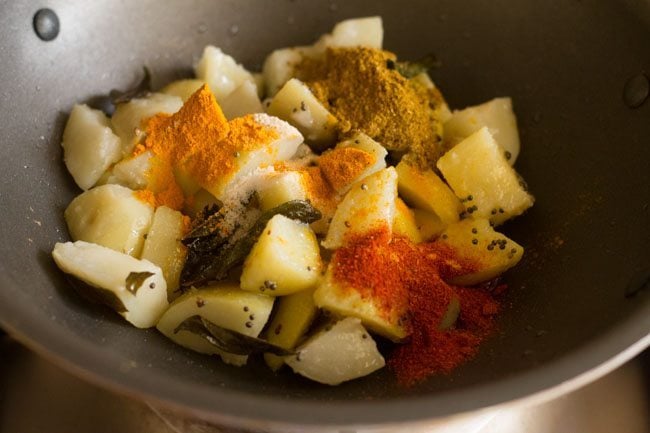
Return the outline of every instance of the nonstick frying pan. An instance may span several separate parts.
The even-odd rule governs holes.
[[[407,425],[504,403],[553,389],[556,393],[603,373],[649,346],[650,336],[650,101],[643,103],[650,66],[650,2],[642,0],[456,1],[328,1],[287,0],[159,1],[48,1],[39,3],[7,1],[0,4],[0,203],[0,324],[16,338],[85,377],[119,391],[166,404],[224,424],[262,430],[291,427],[301,430],[341,426]],[[310,43],[340,19],[381,14],[385,25],[385,47],[410,60],[434,51],[443,64],[431,73],[452,107],[460,108],[500,96],[513,97],[524,147],[517,165],[537,199],[535,207],[503,229],[528,249],[523,262],[506,276],[510,289],[497,334],[483,345],[477,357],[451,374],[435,377],[411,389],[400,388],[387,370],[334,388],[316,385],[286,372],[274,376],[259,362],[241,370],[177,347],[153,330],[137,331],[107,309],[81,301],[69,288],[49,256],[54,242],[69,239],[61,212],[78,191],[61,162],[60,136],[68,112],[75,101],[88,101],[115,88],[126,88],[138,80],[144,64],[152,70],[155,87],[188,74],[204,45],[213,43],[254,69],[273,48]],[[33,30],[33,16],[40,7],[50,7],[58,17],[61,31],[49,43],[39,38]]]

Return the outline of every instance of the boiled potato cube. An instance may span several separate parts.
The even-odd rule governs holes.
[[[516,172],[509,164],[500,148],[489,132],[487,127],[483,127],[450,150],[438,160],[437,166],[457,196],[463,199],[467,213],[476,218],[489,218],[492,223],[496,225],[520,214],[533,205],[534,199],[525,189]]]
[[[363,327],[358,319],[352,318],[347,318],[340,321],[316,334],[298,348],[296,355],[286,357],[286,362],[295,372],[315,381],[330,385],[337,385],[343,382],[365,376],[385,366],[385,361],[378,350],[375,342]]]
[[[148,173],[150,173],[153,155],[150,151],[146,151],[136,156],[129,156],[123,159],[115,165],[111,170],[110,175],[103,183],[118,184],[134,190],[146,189],[149,185],[150,181]]]
[[[209,45],[205,47],[201,58],[196,66],[195,71],[197,78],[207,83],[215,96],[219,103],[245,81],[255,82],[253,76],[243,66],[239,64],[230,56],[222,52],[219,48]]]
[[[363,133],[357,133],[351,138],[337,144],[335,148],[322,154],[318,162],[324,176],[339,194],[344,194],[357,182],[374,173],[386,168],[385,158],[388,152],[381,145]]]
[[[413,209],[413,214],[417,228],[423,241],[428,241],[439,236],[447,226],[436,214],[420,209]]]
[[[363,235],[373,230],[385,228],[391,233],[395,215],[395,204],[397,196],[397,173],[393,167],[389,167],[366,178],[351,189],[339,204],[333,217],[327,234],[321,245],[328,249],[336,249],[346,244],[351,237]]]
[[[234,118],[243,116],[247,114],[260,113],[264,111],[263,107],[258,95],[256,85],[251,81],[245,81],[221,101],[220,105],[226,118],[230,120]]]
[[[398,183],[399,193],[403,199],[413,207],[429,211],[437,215],[443,222],[448,223],[458,221],[459,215],[463,210],[462,205],[457,197],[445,183],[430,169],[423,170],[403,159],[396,167],[398,178]]]
[[[292,78],[284,84],[272,100],[267,110],[268,114],[279,117],[293,125],[304,135],[305,141],[319,149],[326,148],[336,140],[336,127],[337,121],[334,117],[320,102],[312,93],[307,86],[298,79]]]
[[[305,55],[305,50],[309,50],[309,47],[294,47],[275,50],[266,58],[262,69],[265,83],[266,93],[268,97],[272,97],[294,76],[296,67],[303,59]]]
[[[281,296],[312,288],[317,284],[322,266],[318,243],[315,235],[309,226],[281,215],[276,215],[268,223],[246,259],[244,263],[240,281],[242,290],[264,293],[273,296]]]
[[[138,328],[146,328],[154,326],[168,306],[166,283],[160,268],[146,260],[139,260],[133,257],[96,244],[79,241],[56,244],[52,254],[55,261],[61,270],[72,275],[89,286],[82,287],[87,297],[100,300],[112,307],[128,321]]]
[[[96,187],[83,193],[75,198],[66,209],[64,215],[72,239],[95,243],[135,257],[139,257],[144,241],[144,236],[148,232],[153,214],[152,206],[139,200],[130,189],[118,185],[110,184]]]
[[[194,93],[206,83],[202,80],[196,79],[181,79],[173,82],[164,87],[160,92],[168,95],[175,96],[179,97],[184,102]]]
[[[231,156],[235,169],[228,171],[217,179],[214,183],[200,185],[220,200],[224,200],[241,181],[259,170],[260,166],[268,165],[278,161],[288,160],[293,156],[303,140],[302,136],[298,130],[286,122],[263,113],[258,113],[251,115],[256,123],[273,130],[277,133],[277,137],[269,142],[262,142],[248,145],[247,150],[242,150]],[[231,122],[237,122],[242,117]]]
[[[307,331],[316,315],[317,311],[313,298],[313,290],[304,290],[278,299],[275,313],[272,320],[267,328],[266,336],[266,340],[271,343],[289,350],[294,349],[297,344]],[[274,371],[278,370],[284,363],[284,358],[270,353],[264,355],[265,362]]]
[[[155,93],[143,98],[136,98],[126,103],[118,105],[111,119],[113,128],[122,141],[122,156],[127,156],[131,154],[135,146],[140,139],[143,133],[142,126],[142,121],[147,119],[159,113],[173,114],[181,108],[183,102],[180,97],[159,93]]]
[[[215,354],[220,355],[223,361],[230,364],[240,366],[247,362],[248,357],[244,355],[237,355],[225,352],[216,347],[201,337],[186,330],[175,331],[182,322],[191,317],[197,315],[221,327],[254,337],[258,336],[267,322],[273,307],[274,298],[241,290],[233,284],[227,283],[222,283],[197,290],[193,289],[175,300],[161,318],[157,325],[157,329],[166,336],[178,344],[195,351],[206,354]]]
[[[523,255],[524,248],[507,237],[493,230],[488,220],[481,217],[481,219],[466,219],[448,226],[437,241],[449,246],[454,249],[459,258],[475,263],[475,271],[454,277],[450,281],[451,283],[461,285],[474,285],[495,278],[517,264]]]
[[[334,265],[331,261],[326,273],[314,293],[314,301],[317,307],[321,308],[343,317],[358,317],[366,327],[376,333],[394,341],[399,341],[407,337],[407,331],[403,323],[406,312],[402,307],[396,305],[388,312],[383,311],[380,301],[368,296],[361,296],[360,292],[355,288],[335,279],[334,275]],[[367,272],[374,272],[372,269]]]
[[[119,137],[114,134],[110,127],[110,121],[101,111],[92,109],[85,105],[74,105],[64,131],[62,145],[64,153],[64,161],[68,170],[80,188],[87,190],[97,183],[100,178],[112,164],[121,158],[121,143]]]
[[[510,165],[514,165],[520,150],[520,142],[516,118],[512,108],[512,98],[496,98],[485,103],[454,112],[451,118],[444,123],[444,139],[446,148],[452,147],[483,127],[487,127],[494,139],[501,147]]]
[[[344,47],[363,46],[372,48],[381,49],[383,41],[383,24],[380,16],[344,20],[336,24],[331,34],[323,35],[314,47]]]
[[[399,197],[396,201],[396,209],[395,218],[393,224],[393,235],[405,237],[414,243],[418,243],[422,241],[422,237],[419,230],[414,215],[414,213]]]
[[[187,252],[186,248],[181,241],[188,228],[189,221],[185,221],[185,217],[179,212],[164,206],[160,206],[156,210],[143,247],[141,258],[149,261],[160,267],[167,283],[168,299],[172,300],[176,298],[178,294],[180,275],[184,265]]]
[[[287,171],[278,173],[272,176],[258,192],[259,203],[262,210],[268,210],[278,206],[289,201],[296,200],[306,200],[308,197],[308,192],[303,182],[303,174],[298,171]]]

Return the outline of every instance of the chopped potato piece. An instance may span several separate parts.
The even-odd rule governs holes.
[[[205,84],[204,80],[194,79],[181,79],[173,82],[164,87],[160,92],[165,94],[179,97],[184,102],[195,92]]]
[[[396,167],[398,178],[398,183],[399,193],[405,201],[414,207],[429,211],[437,215],[444,222],[448,224],[459,220],[459,214],[464,210],[459,200],[449,187],[430,169],[422,170],[414,165],[403,159]]]
[[[78,288],[85,296],[102,302],[111,307],[136,327],[147,328],[154,326],[168,306],[166,283],[160,268],[146,260],[139,260],[133,257],[96,244],[79,241],[56,244],[52,254],[55,261],[61,270],[72,275],[89,286]]]
[[[534,199],[526,190],[516,172],[509,164],[500,148],[489,132],[487,127],[483,127],[450,150],[438,160],[437,166],[457,196],[464,200],[466,212],[474,217],[489,218],[492,223],[497,225],[502,223],[508,219],[519,215],[532,206]]]
[[[460,258],[467,259],[476,263],[477,269],[473,272],[453,278],[450,282],[459,285],[472,285],[487,281],[500,275],[518,263],[522,257],[524,248],[507,237],[493,230],[488,220],[482,219],[467,219],[448,226],[437,241],[450,246],[454,249]]]
[[[220,355],[224,362],[238,366],[244,365],[247,361],[247,356],[228,353],[217,348],[201,337],[186,330],[175,331],[182,322],[191,317],[197,315],[223,328],[235,331],[248,336],[257,337],[267,322],[271,312],[274,298],[241,290],[233,284],[227,283],[222,283],[197,290],[193,289],[175,300],[161,318],[157,325],[157,329],[170,339],[182,346],[201,353]]]
[[[276,50],[266,57],[263,67],[263,73],[266,91],[267,96],[272,97],[294,76],[296,66],[303,60],[305,53],[310,47],[293,47]]]
[[[348,287],[339,281],[335,281],[333,265],[330,263],[325,275],[314,292],[314,301],[317,306],[343,317],[358,317],[366,327],[376,333],[394,341],[399,341],[407,337],[407,331],[404,326],[403,321],[407,311],[395,305],[390,312],[385,313],[372,297],[362,297],[358,290],[352,287]]]
[[[197,78],[206,82],[215,96],[219,103],[245,81],[249,81],[255,83],[253,76],[243,66],[239,64],[230,56],[222,52],[219,48],[209,45],[204,48],[203,54],[195,69]]]
[[[187,252],[181,240],[187,229],[187,225],[182,214],[165,206],[160,206],[156,210],[143,247],[141,258],[148,260],[161,268],[167,284],[168,299],[173,300],[180,294],[178,290],[181,271],[184,265]]]
[[[258,95],[256,85],[250,81],[245,81],[219,103],[226,117],[228,120],[248,114],[260,113],[264,111]]]
[[[317,313],[317,309],[314,303],[313,296],[313,290],[304,290],[278,299],[278,304],[272,320],[267,328],[266,337],[267,341],[271,343],[289,350],[294,349],[297,344],[307,331]],[[284,363],[284,358],[270,353],[264,354],[265,363],[274,371],[278,370]]]
[[[320,255],[318,243],[315,235],[308,225],[288,218],[282,215],[276,215],[268,223],[244,263],[240,281],[242,290],[264,293],[271,296],[282,296],[314,287],[318,282],[322,265]]]
[[[417,228],[423,241],[428,241],[439,236],[447,226],[436,214],[420,209],[412,209]]]
[[[206,184],[201,185],[218,199],[222,200],[230,193],[232,189],[237,187],[238,182],[257,171],[262,166],[289,159],[293,156],[303,140],[302,136],[298,130],[282,120],[263,113],[259,113],[252,115],[255,121],[267,128],[274,129],[278,137],[268,142],[257,143],[250,150],[237,152],[231,156],[235,169],[227,172],[210,185]]]
[[[336,119],[320,102],[312,93],[307,86],[298,79],[292,78],[281,88],[272,100],[267,109],[268,114],[279,117],[293,125],[303,134],[306,141],[317,148],[324,149],[333,143],[336,138]]]
[[[85,105],[76,104],[73,108],[64,130],[62,144],[64,152],[64,161],[68,170],[79,187],[86,190],[95,185],[110,166],[122,157],[120,138],[114,134],[110,127],[110,121],[101,111],[92,109]]]
[[[427,72],[422,72],[411,79],[413,81],[423,86],[428,89],[431,89],[435,91],[435,96],[440,102],[436,105],[434,117],[444,124],[448,120],[452,117],[452,113],[442,94],[436,86],[432,80]]]
[[[297,349],[296,355],[286,357],[285,361],[295,372],[315,381],[330,385],[337,385],[343,382],[368,375],[384,366],[386,362],[378,350],[375,342],[356,318],[346,318],[317,333]]]
[[[349,139],[338,143],[335,148],[322,154],[318,162],[325,177],[339,194],[344,194],[357,182],[374,173],[386,168],[385,158],[388,153],[381,145],[363,133],[358,133]]]
[[[345,245],[350,236],[361,235],[378,228],[387,227],[391,232],[395,215],[395,203],[397,196],[397,173],[393,167],[389,167],[371,175],[353,187],[339,204],[333,217],[327,235],[321,244],[328,249],[335,249]]]
[[[344,20],[336,24],[331,34],[324,34],[314,46],[318,49],[324,49],[324,47],[344,47],[363,46],[372,48],[381,49],[383,41],[383,27],[382,18],[378,16]]]
[[[150,180],[148,174],[150,170],[153,156],[151,151],[146,151],[136,156],[128,156],[113,166],[110,172],[110,176],[103,180],[103,184],[118,184],[134,190],[146,189],[149,185]]]
[[[263,211],[271,209],[289,201],[296,200],[304,200],[308,198],[308,193],[303,182],[303,173],[295,171],[278,172],[267,181],[258,192],[258,196],[260,207]]]
[[[447,120],[443,127],[444,131],[444,141],[447,148],[452,147],[483,127],[487,127],[496,142],[501,146],[510,165],[514,165],[520,150],[520,142],[516,118],[512,108],[512,98],[496,98],[485,103],[454,112],[451,118]]]
[[[396,235],[408,238],[412,243],[418,243],[422,241],[422,237],[417,224],[416,221],[413,210],[409,208],[399,197],[396,201],[396,211],[393,226],[393,234]]]
[[[159,113],[173,114],[181,108],[183,102],[180,97],[159,93],[155,93],[143,98],[136,98],[126,103],[118,105],[111,119],[113,128],[122,141],[122,156],[127,156],[131,154],[138,140],[140,140],[142,133],[141,129],[143,121]]]
[[[64,215],[72,239],[95,243],[139,258],[144,241],[144,236],[148,232],[153,214],[153,207],[139,200],[130,189],[117,185],[110,184],[96,187],[83,193],[75,198],[66,209]]]

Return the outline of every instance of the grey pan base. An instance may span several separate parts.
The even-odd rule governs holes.
[[[629,78],[650,71],[650,3],[646,1],[448,1],[212,1],[68,2],[52,0],[46,3],[60,18],[60,33],[53,41],[43,42],[32,31],[32,18],[38,7],[29,1],[0,3],[0,203],[0,324],[19,340],[76,373],[114,390],[148,399],[224,424],[266,430],[288,427],[376,426],[417,423],[501,404],[552,389],[561,391],[603,373],[649,345],[650,301],[647,287],[650,265],[650,102],[632,109],[623,102],[623,88]],[[528,249],[523,263],[506,277],[510,289],[497,334],[484,345],[478,356],[452,374],[434,378],[410,390],[398,387],[388,370],[335,388],[316,385],[287,373],[272,375],[259,362],[240,370],[176,347],[154,331],[132,329],[108,310],[85,303],[71,292],[48,255],[55,241],[68,239],[61,211],[79,191],[64,170],[59,143],[63,124],[72,104],[134,83],[145,63],[153,72],[156,87],[190,73],[190,66],[207,43],[218,45],[251,68],[258,67],[267,53],[277,47],[306,44],[344,18],[378,14],[385,18],[385,47],[410,60],[435,51],[443,65],[431,74],[453,108],[460,108],[499,96],[513,97],[524,147],[517,165],[538,200],[532,211],[505,226],[504,231]]]

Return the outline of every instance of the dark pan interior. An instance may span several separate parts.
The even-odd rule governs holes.
[[[420,420],[474,409],[528,395],[558,384],[599,365],[646,337],[650,329],[650,289],[625,297],[626,289],[647,285],[650,272],[650,101],[633,110],[624,104],[622,96],[625,80],[643,71],[650,74],[650,2],[589,0],[509,1],[304,1],[109,1],[75,2],[51,0],[43,3],[58,12],[62,33],[52,43],[39,40],[31,29],[32,16],[38,7],[32,2],[1,2],[0,7],[0,203],[0,323],[25,342],[104,384],[209,413],[223,421],[241,423],[242,419],[308,424],[368,424]],[[410,60],[434,51],[443,65],[431,73],[452,107],[460,108],[499,96],[513,97],[524,147],[517,165],[537,199],[535,208],[503,229],[528,249],[521,265],[508,275],[508,305],[500,320],[500,329],[474,360],[448,376],[436,377],[414,389],[399,389],[387,371],[334,388],[319,386],[286,373],[275,376],[259,364],[241,370],[178,348],[153,331],[135,330],[106,309],[87,304],[70,291],[48,255],[54,243],[68,238],[61,212],[78,191],[61,163],[60,135],[71,104],[136,82],[144,64],[152,69],[156,86],[187,74],[206,43],[216,44],[251,68],[259,68],[265,54],[278,47],[310,43],[342,18],[382,14],[385,26],[385,47]]]

